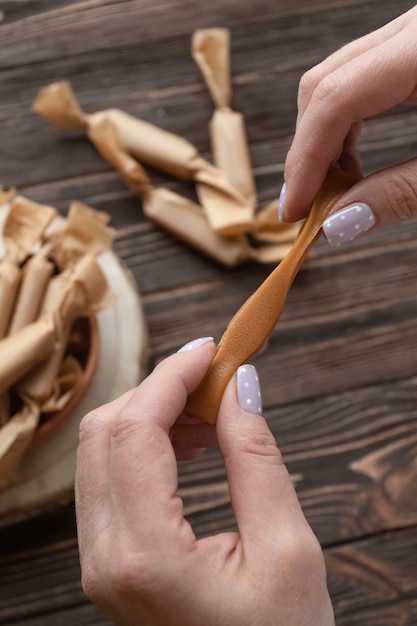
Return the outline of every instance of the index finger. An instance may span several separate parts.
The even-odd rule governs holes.
[[[286,159],[285,172],[286,187],[285,208],[285,218],[292,222],[306,216],[316,195],[326,176],[330,166],[336,162],[343,148],[344,141],[352,126],[359,121],[388,109],[401,102],[407,100],[416,89],[417,51],[417,42],[410,26],[388,40],[343,65],[325,77],[316,88],[297,128],[292,145]]]
[[[136,529],[140,518],[142,531],[146,528],[152,531],[156,526],[167,522],[172,528],[175,516],[179,522],[183,517],[182,504],[176,494],[178,485],[176,457],[170,439],[170,429],[184,409],[187,397],[201,381],[214,355],[215,344],[211,342],[189,352],[178,353],[163,361],[145,381],[136,389],[111,425],[109,432],[109,476],[113,497],[113,507],[118,509],[123,517],[125,523]]]
[[[80,540],[92,533],[96,535],[116,518],[136,529],[145,516],[154,526],[161,518],[160,506],[166,508],[175,496],[177,485],[177,470],[175,457],[169,435],[169,429],[183,409],[187,397],[204,375],[214,355],[215,347],[212,342],[196,350],[173,355],[158,365],[145,381],[116,400],[93,411],[83,419],[80,431],[80,443],[78,451],[76,485],[77,517],[83,520],[80,526]]]
[[[298,110],[297,123],[300,122],[307,107],[314,91],[320,82],[327,76],[350,61],[371,50],[382,43],[386,43],[390,38],[398,33],[405,25],[413,12],[417,12],[415,6],[413,9],[375,30],[346,44],[331,54],[320,63],[305,73],[301,81],[298,97],[297,106]]]

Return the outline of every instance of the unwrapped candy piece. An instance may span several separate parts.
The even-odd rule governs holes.
[[[231,320],[222,337],[215,356],[203,380],[193,393],[189,396],[185,410],[189,414],[206,420],[211,423],[216,423],[219,407],[227,385],[239,366],[246,362],[264,346],[275,326],[284,308],[286,297],[294,278],[309,250],[320,234],[322,225],[338,198],[354,184],[355,180],[338,169],[334,168],[329,173],[325,182],[316,198],[300,235],[287,255],[283,260],[241,307]]]

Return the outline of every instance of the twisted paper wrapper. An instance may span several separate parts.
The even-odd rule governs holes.
[[[66,352],[75,319],[93,315],[110,301],[106,280],[96,260],[96,255],[111,246],[112,232],[107,225],[108,217],[76,202],[71,205],[66,225],[60,230],[47,228],[58,213],[51,207],[37,204],[19,196],[12,199],[3,197],[11,203],[3,230],[4,256],[0,263],[0,326],[2,333],[0,340],[0,488],[8,485],[33,437],[42,414],[57,412],[64,407],[75,391],[83,373],[83,368],[77,360]],[[21,406],[13,416],[11,412],[17,397]],[[0,200],[3,193],[0,187]]]
[[[231,85],[230,58],[230,30],[223,28],[195,30],[192,39],[192,55],[200,70],[209,90],[216,107],[209,124],[209,130],[214,160],[217,167],[224,172],[232,184],[247,200],[252,209],[252,222],[257,201],[255,184],[253,176],[243,115],[231,109],[232,90]]]
[[[231,110],[230,49],[230,34],[226,29],[207,29],[194,32],[192,44],[192,53],[209,88],[216,107],[209,126],[215,165],[208,162],[189,141],[118,109],[108,109],[87,114],[81,107],[68,81],[61,81],[42,88],[35,99],[33,109],[60,129],[69,130],[82,129],[103,157],[117,169],[128,186],[142,198],[144,214],[179,238],[226,266],[235,266],[250,258],[263,263],[273,263],[282,259],[288,251],[298,232],[298,226],[293,224],[281,225],[278,220],[276,201],[256,211],[256,193],[242,113]],[[175,177],[194,182],[200,205],[176,193],[153,186],[142,165],[160,169]]]

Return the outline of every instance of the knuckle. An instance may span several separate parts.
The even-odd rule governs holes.
[[[395,174],[388,174],[387,181],[387,186],[390,196],[390,210],[393,216],[396,221],[404,221],[410,219],[417,214],[417,180],[413,180],[407,173],[402,173],[396,170]]]
[[[140,567],[138,567],[138,562],[132,563],[130,558],[122,557],[119,556],[114,565],[111,574],[111,584],[116,593],[120,596],[128,596],[135,593],[139,593],[144,587],[146,587],[150,577],[146,576],[146,569],[144,563],[141,563]]]
[[[326,585],[326,570],[323,552],[317,539],[311,530],[307,525],[301,527],[295,522],[293,528],[282,528],[262,538],[269,558],[262,560],[261,564],[256,564],[253,571],[256,580],[262,580],[263,587],[268,586],[272,594],[292,593],[295,578],[301,588],[306,586],[310,589],[312,582],[320,586]]]
[[[257,430],[250,433],[246,433],[239,439],[238,444],[242,453],[249,455],[252,457],[258,457],[261,459],[270,459],[272,462],[284,465],[282,456],[276,444],[275,439],[269,429],[261,430]]]
[[[111,423],[109,428],[110,432],[110,439],[113,444],[120,445],[126,444],[134,438],[141,438],[143,432],[147,430],[148,422],[139,419],[137,414],[129,408],[124,408]]]
[[[310,100],[311,96],[320,80],[321,74],[319,70],[319,66],[315,66],[307,71],[303,74],[300,80],[298,91],[298,105],[302,107],[304,104]]]
[[[303,163],[302,159],[302,155],[301,151],[298,146],[293,143],[288,152],[286,156],[285,169],[285,178],[287,182],[292,175],[295,180],[302,174],[302,168],[301,164]]]
[[[81,571],[81,585],[84,593],[90,600],[92,602],[99,605],[102,597],[103,593],[99,579],[95,576],[93,571],[88,568],[84,566]]]
[[[93,603],[100,604],[101,599],[105,594],[104,590],[105,582],[106,565],[103,561],[103,556],[106,550],[101,550],[96,541],[86,549],[80,550],[81,580],[81,585],[85,594]]]
[[[90,552],[88,560],[83,558],[81,570],[81,582],[84,593],[92,602],[101,606],[110,600],[109,595],[118,600],[126,600],[133,597],[139,600],[144,597],[149,599],[152,595],[161,593],[162,578],[160,569],[154,566],[151,560],[143,554],[136,552],[133,555],[126,545],[122,545],[119,544],[113,554],[111,561],[104,562],[101,556]]]
[[[305,540],[300,536],[289,535],[285,537],[285,543],[281,547],[280,554],[287,567],[292,571],[298,571],[303,566],[304,560],[304,546]]]
[[[337,106],[337,108],[344,107],[345,101],[343,85],[343,81],[341,76],[342,72],[336,72],[324,77],[317,85],[312,95],[313,100],[322,107],[329,108]]]
[[[104,415],[100,409],[95,409],[85,415],[82,419],[80,423],[79,430],[79,442],[81,446],[87,445],[91,440],[95,438],[97,432],[103,428],[106,421],[107,421]]]
[[[304,532],[299,529],[297,533],[288,533],[285,537],[285,541],[281,541],[280,546],[280,557],[290,571],[295,572],[301,572],[305,574],[312,572],[318,576],[324,567],[324,558],[322,550],[317,539],[310,529],[306,528]]]
[[[138,599],[145,597],[149,599],[153,595],[157,595],[162,591],[161,573],[159,568],[155,567],[149,559],[139,555],[136,553],[133,557],[125,551],[115,560],[110,573],[110,584],[116,595],[121,598],[125,598],[134,597]]]
[[[117,419],[113,420],[109,427],[109,434],[110,446],[117,450],[122,451],[137,462],[144,462],[145,445],[148,452],[151,448],[154,455],[163,455],[166,451],[166,434],[164,430],[156,426],[153,418],[145,419],[139,415],[133,410],[128,409],[122,411],[118,414]],[[139,464],[136,469],[139,471]]]
[[[304,533],[300,548],[303,567],[309,567],[315,571],[317,571],[320,564],[324,565],[324,558],[322,549],[318,540],[309,527],[307,531]]]

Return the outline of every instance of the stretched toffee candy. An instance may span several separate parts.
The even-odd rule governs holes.
[[[189,397],[185,410],[189,414],[199,417],[212,424],[216,423],[218,411],[225,388],[239,366],[248,360],[261,349],[272,332],[283,310],[287,294],[295,277],[307,254],[321,233],[321,227],[337,199],[357,181],[337,169],[331,169],[313,204],[311,211],[296,241],[290,251],[277,267],[241,307],[231,320],[218,346],[217,352],[203,381]]]

